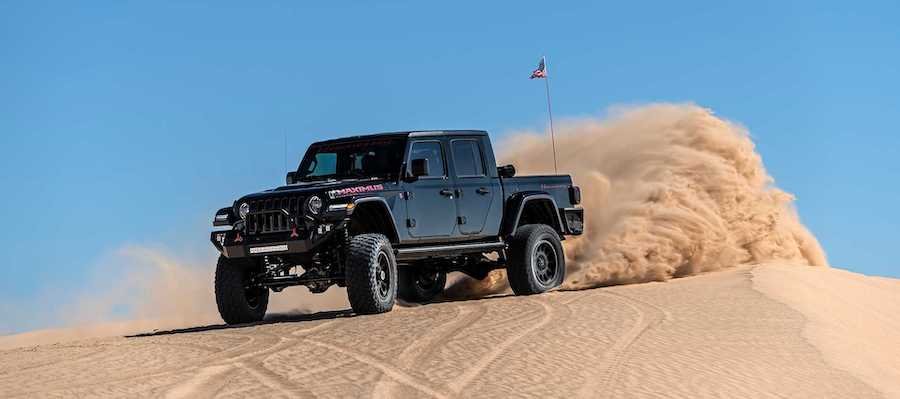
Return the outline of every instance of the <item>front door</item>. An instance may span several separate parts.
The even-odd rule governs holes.
[[[442,141],[437,139],[427,139],[411,142],[409,156],[406,163],[410,165],[412,159],[427,159],[430,173],[404,185],[407,199],[407,218],[406,225],[410,236],[419,239],[437,238],[451,236],[455,231],[457,214],[454,188],[449,178],[444,147]]]
[[[494,203],[495,199],[499,197],[499,188],[486,173],[484,157],[479,138],[468,138],[450,139],[450,145],[454,170],[454,174],[458,196],[457,201],[458,222],[460,232],[465,235],[477,235],[484,230],[486,220]]]

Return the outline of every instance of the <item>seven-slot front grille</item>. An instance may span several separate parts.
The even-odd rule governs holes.
[[[301,208],[304,202],[304,197],[283,197],[279,198],[271,198],[248,201],[249,207],[249,212],[246,219],[246,234],[274,233],[281,232],[287,232],[292,230],[291,220],[292,216],[298,215],[302,215]]]

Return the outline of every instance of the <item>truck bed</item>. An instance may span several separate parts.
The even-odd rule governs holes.
[[[570,189],[573,185],[572,179],[570,175],[533,175],[529,176],[519,176],[508,178],[500,178],[504,193],[504,200],[518,193],[525,192],[546,192],[553,196],[558,206],[562,208],[567,208],[573,206],[570,195]]]

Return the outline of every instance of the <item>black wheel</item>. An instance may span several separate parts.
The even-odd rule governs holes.
[[[215,276],[215,294],[217,306],[222,319],[228,324],[236,324],[256,322],[263,320],[268,304],[269,290],[263,287],[246,288],[253,273],[258,272],[258,265],[252,259],[229,259],[220,255],[217,265]]]
[[[345,270],[348,298],[354,312],[358,314],[370,314],[383,313],[391,310],[395,302],[397,291],[397,270],[396,261],[389,240],[382,234],[362,234],[351,238],[348,250],[348,258]]]
[[[541,293],[561,285],[565,276],[565,260],[562,246],[558,234],[550,226],[539,224],[521,226],[517,231],[510,242],[508,258],[507,273],[510,286],[516,295],[527,295]]]
[[[447,275],[446,272],[433,270],[419,266],[411,266],[399,268],[399,281],[398,294],[399,298],[409,302],[426,302],[430,301],[443,292],[446,284]]]

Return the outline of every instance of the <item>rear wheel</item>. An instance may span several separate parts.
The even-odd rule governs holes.
[[[565,259],[561,243],[558,234],[550,226],[539,224],[521,226],[516,232],[510,243],[509,252],[509,260],[507,266],[507,274],[510,286],[516,295],[527,295],[541,293],[561,285],[565,276]]]
[[[348,258],[345,270],[348,298],[352,308],[357,314],[371,314],[382,313],[392,310],[397,294],[397,267],[392,248],[387,238],[381,234],[362,234],[351,238],[348,250]]]
[[[430,270],[428,268],[417,266],[399,268],[399,289],[398,296],[402,299],[409,302],[429,302],[442,293],[445,287],[447,276],[446,272]]]
[[[220,255],[215,275],[215,294],[217,306],[222,319],[228,324],[236,324],[257,322],[263,319],[268,305],[269,291],[266,287],[258,287],[248,288],[252,274],[259,271],[257,265],[252,259],[230,259]]]

